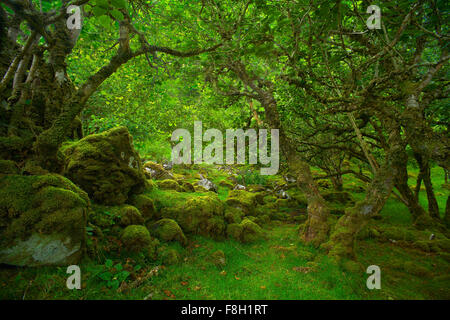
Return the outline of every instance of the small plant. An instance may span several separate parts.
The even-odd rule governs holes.
[[[265,185],[266,183],[266,177],[259,174],[258,172],[254,171],[246,170],[245,172],[241,173],[237,176],[237,180],[239,184],[246,185],[256,184],[257,185]]]
[[[108,288],[117,289],[119,288],[120,284],[128,278],[130,274],[128,271],[124,270],[121,263],[114,265],[113,260],[107,259],[102,267],[102,271],[100,271],[97,275],[106,285]]]

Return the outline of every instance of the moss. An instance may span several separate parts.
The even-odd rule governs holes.
[[[167,249],[163,251],[160,253],[162,261],[165,265],[174,265],[179,263],[180,261],[180,257],[178,252],[174,249]]]
[[[153,200],[146,196],[142,194],[138,195],[134,195],[130,198],[129,203],[136,207],[140,212],[145,221],[154,218],[156,215],[156,211]]]
[[[215,193],[208,192],[208,195],[200,196],[193,196],[186,198],[185,202],[180,204],[173,208],[165,208],[161,211],[162,217],[174,219],[186,233],[198,234],[215,238],[220,238],[225,233],[225,226],[223,214],[224,212],[223,204]]]
[[[242,217],[243,215],[242,211],[236,208],[227,206],[225,209],[225,212],[224,217],[226,222],[230,224],[235,223],[239,223],[242,221]]]
[[[263,235],[263,231],[258,225],[247,218],[246,218],[239,224],[232,224],[228,225],[227,230],[227,236],[244,243],[248,243],[257,241],[261,239]]]
[[[64,158],[64,175],[73,181],[90,195],[93,199],[99,203],[110,205],[119,205],[124,203],[130,195],[140,193],[145,189],[146,183],[145,177],[141,167],[139,155],[132,146],[132,138],[125,127],[117,127],[99,134],[90,135],[76,142],[63,145],[60,150]]]
[[[195,192],[195,188],[192,183],[191,183],[187,181],[182,181],[181,183],[181,187],[182,191],[187,192]]]
[[[256,206],[257,202],[255,194],[248,192],[244,190],[231,190],[229,193],[227,198],[225,202],[229,206],[241,209],[245,214],[251,214],[254,210]]]
[[[119,207],[120,223],[120,225],[124,226],[135,225],[141,225],[144,223],[144,219],[141,214],[139,210],[135,207],[130,205],[123,205]]]
[[[175,220],[169,219],[162,219],[158,221],[149,225],[148,224],[148,229],[158,238],[164,241],[179,241],[184,247],[187,243],[187,240],[182,230]]]
[[[264,204],[273,203],[278,199],[274,196],[272,195],[268,195],[266,196],[265,196],[263,200],[264,200]]]
[[[0,175],[5,174],[18,174],[19,172],[15,162],[10,160],[0,160]]]
[[[171,190],[182,191],[182,189],[178,183],[177,181],[170,179],[164,179],[166,180],[158,181],[157,183],[159,188],[165,190]]]
[[[8,175],[0,178],[0,222],[1,226],[0,235],[1,248],[7,248],[15,243],[28,239],[33,235],[48,235],[54,238],[68,239],[67,246],[80,248],[77,252],[77,259],[81,258],[85,243],[87,216],[90,209],[90,204],[87,194],[67,179],[55,174],[50,175],[34,176]]]
[[[417,239],[413,231],[411,231],[405,228],[391,226],[393,227],[387,227],[383,229],[382,230],[382,237],[388,240],[398,240],[413,241]]]
[[[148,246],[152,244],[152,239],[149,232],[145,226],[139,225],[131,225],[126,227],[123,231],[121,238],[124,247],[127,251],[134,252],[140,252],[147,248]]]

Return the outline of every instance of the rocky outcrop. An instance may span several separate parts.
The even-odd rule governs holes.
[[[90,135],[74,143],[65,144],[60,150],[64,156],[64,175],[88,193],[91,198],[99,203],[109,205],[119,205],[124,203],[130,195],[142,192],[146,184],[145,177],[141,165],[139,156],[132,146],[132,139],[126,127],[118,127],[99,134]]]

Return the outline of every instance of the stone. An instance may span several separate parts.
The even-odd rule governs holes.
[[[109,205],[119,205],[125,203],[130,195],[142,193],[146,185],[145,176],[142,169],[139,154],[134,149],[132,145],[132,138],[126,127],[117,127],[99,134],[90,135],[76,142],[65,144],[61,147],[60,151],[64,156],[64,175],[88,193],[90,197],[98,203]]]

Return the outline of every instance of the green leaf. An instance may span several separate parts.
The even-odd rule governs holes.
[[[127,6],[127,4],[125,0],[111,0],[111,5],[116,8],[118,8],[125,9]]]
[[[111,18],[109,16],[103,15],[98,18],[98,20],[99,24],[105,28],[109,28],[111,26],[112,22]]]
[[[99,274],[99,276],[102,280],[109,281],[113,278],[113,277],[112,273],[108,272],[104,272],[104,273]]]
[[[120,21],[124,19],[124,18],[123,14],[119,11],[115,9],[111,11],[111,15],[116,19]]]
[[[113,261],[109,259],[108,258],[105,262],[105,266],[109,268],[111,268],[113,265]]]
[[[106,15],[107,10],[103,8],[96,6],[92,8],[92,11],[95,17],[99,17],[104,15],[105,13]]]

